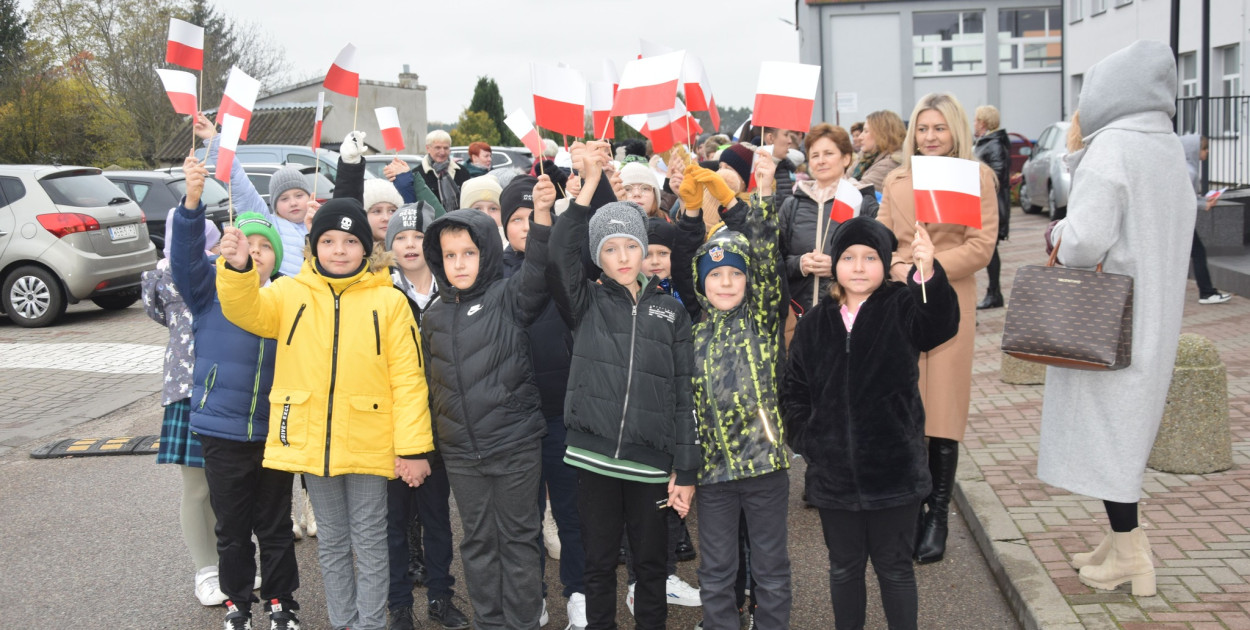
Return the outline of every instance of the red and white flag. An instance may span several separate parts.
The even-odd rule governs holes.
[[[314,125],[314,131],[311,144],[312,149],[317,150],[321,145],[322,131],[324,112],[324,102],[325,92],[319,92]]]
[[[204,38],[204,28],[175,18],[171,18],[168,32],[166,62],[195,70],[202,70],[203,64]]]
[[[685,106],[690,112],[707,111],[715,129],[719,129],[720,123],[720,117],[705,69],[700,59],[692,54],[686,53],[682,64],[681,79],[682,89],[685,96]],[[665,45],[641,39],[640,46],[642,57],[651,57],[671,52],[675,49]]]
[[[260,87],[260,82],[233,66],[227,80],[217,115],[219,119],[226,114],[236,116],[242,119],[241,139],[246,140],[254,106]]]
[[[577,70],[571,68],[531,64],[532,89],[536,124],[546,129],[579,138],[585,135],[585,122],[584,117],[587,86],[585,80]]]
[[[623,122],[645,137],[650,139],[650,130],[648,126],[648,116],[644,114],[634,114],[621,117]]]
[[[613,100],[613,84],[607,80],[590,82],[590,101],[593,123],[592,134],[599,139],[614,139],[614,127],[611,123],[612,116],[611,112]]]
[[[356,98],[359,93],[359,68],[356,57],[356,47],[349,42],[340,52],[327,73],[323,83],[326,88],[337,93]]]
[[[542,151],[542,142],[534,126],[526,114],[521,108],[506,117],[505,124],[512,132],[531,152],[536,159],[541,159]]]
[[[620,82],[620,78],[615,65],[611,60],[605,58],[602,62],[603,80],[611,84],[612,84],[613,96],[614,98]]]
[[[681,77],[682,66],[685,55],[683,50],[651,57],[642,58],[628,62],[622,73],[612,112],[616,116],[623,116],[633,114],[648,114],[668,110],[676,97],[678,84]]]
[[[158,74],[176,113],[186,115],[196,116],[197,107],[196,88],[196,77],[192,73],[177,70],[157,69]]]
[[[847,221],[859,215],[864,195],[846,179],[840,179],[836,190],[829,218],[833,221],[840,223]]]
[[[911,160],[916,219],[923,223],[942,223],[959,224],[978,229],[982,227],[981,210],[980,161],[956,158],[929,156],[913,156]]]
[[[757,127],[769,127],[804,132],[810,129],[814,100],[819,84],[820,66],[805,64],[781,62],[762,62],[755,101],[751,119],[753,125]]]
[[[695,118],[689,115],[683,103],[679,100],[675,100],[674,106],[669,110],[652,114],[647,117],[646,125],[648,136],[652,143],[654,151],[658,153],[669,150],[676,143],[688,143],[691,137],[695,136],[703,130]]]
[[[404,150],[405,146],[396,107],[385,107],[375,108],[375,113],[384,142],[386,150],[398,152]]]
[[[219,118],[221,126],[221,137],[219,145],[215,170],[217,179],[224,181],[230,181],[230,172],[245,121],[241,118],[230,114],[221,114]]]

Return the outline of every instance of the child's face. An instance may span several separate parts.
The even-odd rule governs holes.
[[[637,282],[637,277],[642,267],[643,253],[641,246],[636,240],[626,237],[613,237],[605,242],[600,250],[600,261],[602,270],[612,279],[620,284],[627,286]]]
[[[247,237],[249,252],[259,276],[262,285],[272,276],[276,262],[276,254],[269,240],[261,234],[254,234]]]
[[[654,188],[645,184],[631,184],[624,187],[627,200],[638,204],[645,210],[649,212],[656,210],[656,197]]]
[[[275,212],[281,217],[296,223],[302,224],[304,220],[304,216],[307,210],[307,205],[311,197],[306,191],[299,189],[291,189],[282,193],[274,204]]]
[[[510,217],[508,223],[505,227],[506,231],[506,235],[509,245],[516,251],[521,252],[525,251],[526,240],[530,227],[530,223],[529,219],[532,213],[532,208],[518,208]]]
[[[852,245],[843,252],[836,263],[835,276],[849,301],[862,301],[880,287],[884,279],[883,263],[875,249],[865,245]]]
[[[471,208],[484,212],[494,220],[497,226],[501,226],[501,211],[500,207],[496,202],[488,200],[484,200],[473,203]]]
[[[406,230],[396,235],[392,243],[392,252],[401,270],[409,273],[423,271],[426,267],[426,262],[423,255],[424,234],[415,230]]]
[[[646,258],[643,265],[644,273],[649,276],[657,276],[662,280],[671,277],[671,249],[667,246],[655,244],[649,244]]]
[[[442,251],[444,271],[450,284],[459,290],[466,290],[474,285],[479,270],[480,252],[467,230],[456,230],[454,231],[443,231],[440,235],[440,243]]]
[[[327,230],[319,238],[316,248],[317,259],[325,270],[331,273],[340,275],[354,272],[361,267],[365,254],[365,246],[352,234],[338,230]]]
[[[375,241],[384,243],[389,222],[392,216],[397,209],[395,205],[389,202],[379,202],[370,207],[367,212],[368,219],[373,235]]]
[[[732,309],[739,305],[745,297],[746,283],[746,275],[740,270],[735,267],[725,265],[712,269],[704,279],[704,293],[711,305],[718,310],[725,311]]]

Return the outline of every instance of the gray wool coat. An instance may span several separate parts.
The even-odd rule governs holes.
[[[1049,367],[1046,376],[1037,475],[1045,483],[1098,499],[1129,503],[1138,501],[1145,468],[1161,420],[1178,344],[1195,216],[1194,199],[1182,147],[1170,124],[1176,90],[1176,71],[1170,48],[1159,42],[1139,41],[1097,63],[1087,74],[1080,98],[1080,120],[1086,147],[1069,158],[1073,176],[1067,217],[1053,229],[1052,241],[1062,241],[1058,258],[1066,266],[1092,269],[1101,261],[1105,271],[1134,277],[1132,366],[1119,371],[1098,372]]]

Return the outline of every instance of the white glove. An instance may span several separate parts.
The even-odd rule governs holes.
[[[364,139],[367,135],[363,132],[357,131],[353,131],[348,133],[340,147],[339,152],[340,156],[345,163],[352,164],[359,164],[365,149]]]

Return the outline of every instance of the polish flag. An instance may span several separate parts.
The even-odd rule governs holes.
[[[349,42],[338,55],[327,73],[323,83],[326,88],[337,93],[356,98],[359,93],[359,67],[356,57],[356,47]]]
[[[840,223],[847,221],[859,215],[862,206],[863,196],[847,179],[841,179],[836,190],[830,214],[830,220]]]
[[[654,113],[647,117],[646,126],[655,152],[659,153],[669,150],[675,143],[688,143],[691,137],[700,133],[702,129],[697,120],[690,116],[680,100],[675,100],[674,107],[664,112]]]
[[[929,156],[912,156],[912,170],[916,220],[925,223],[944,223],[959,224],[978,229],[982,227],[981,210],[980,161],[956,158]]]
[[[203,65],[204,31],[202,27],[171,17],[168,31],[166,62],[195,70],[202,70]]]
[[[650,139],[650,130],[648,126],[648,116],[644,114],[634,114],[621,117],[622,121],[638,132],[646,138]]]
[[[525,147],[529,149],[536,159],[541,159],[542,151],[542,142],[533,124],[522,109],[518,109],[506,117],[505,124],[522,142]]]
[[[546,129],[567,135],[571,135],[580,139],[585,135],[585,123],[584,116],[587,86],[585,80],[579,72],[571,68],[531,64],[532,88],[536,124]]]
[[[622,73],[612,112],[616,116],[635,114],[648,114],[667,110],[675,98],[685,55],[684,50],[651,57],[642,58],[627,63]]]
[[[245,124],[245,119],[229,114],[223,114],[219,116],[221,127],[221,136],[215,170],[218,180],[229,181],[230,172],[241,134]]]
[[[613,84],[607,80],[590,82],[590,100],[593,122],[592,134],[601,139],[614,139],[614,128],[611,124],[611,112],[613,100]]]
[[[314,132],[312,139],[311,148],[315,150],[321,147],[322,130],[324,111],[324,100],[325,94],[323,91],[318,93],[318,99],[315,117]]]
[[[183,71],[163,69],[156,69],[158,74],[176,113],[186,115],[195,116],[197,108],[196,88],[196,78],[193,74]]]
[[[246,140],[253,108],[260,89],[260,82],[233,66],[227,80],[218,112],[218,117],[228,114],[239,117],[243,120],[240,138]]]
[[[715,129],[719,129],[720,123],[720,118],[711,89],[709,80],[701,60],[694,55],[688,54],[684,57],[681,75],[681,82],[685,97],[685,105],[690,112],[707,111]],[[656,56],[675,51],[671,47],[640,38],[640,47],[643,58]]]
[[[818,89],[820,66],[815,65],[781,62],[762,62],[758,86],[752,116],[752,125],[759,127],[768,127],[807,132],[810,128],[815,95]]]
[[[385,145],[385,149],[396,152],[403,150],[405,146],[396,107],[381,107],[374,110]]]

